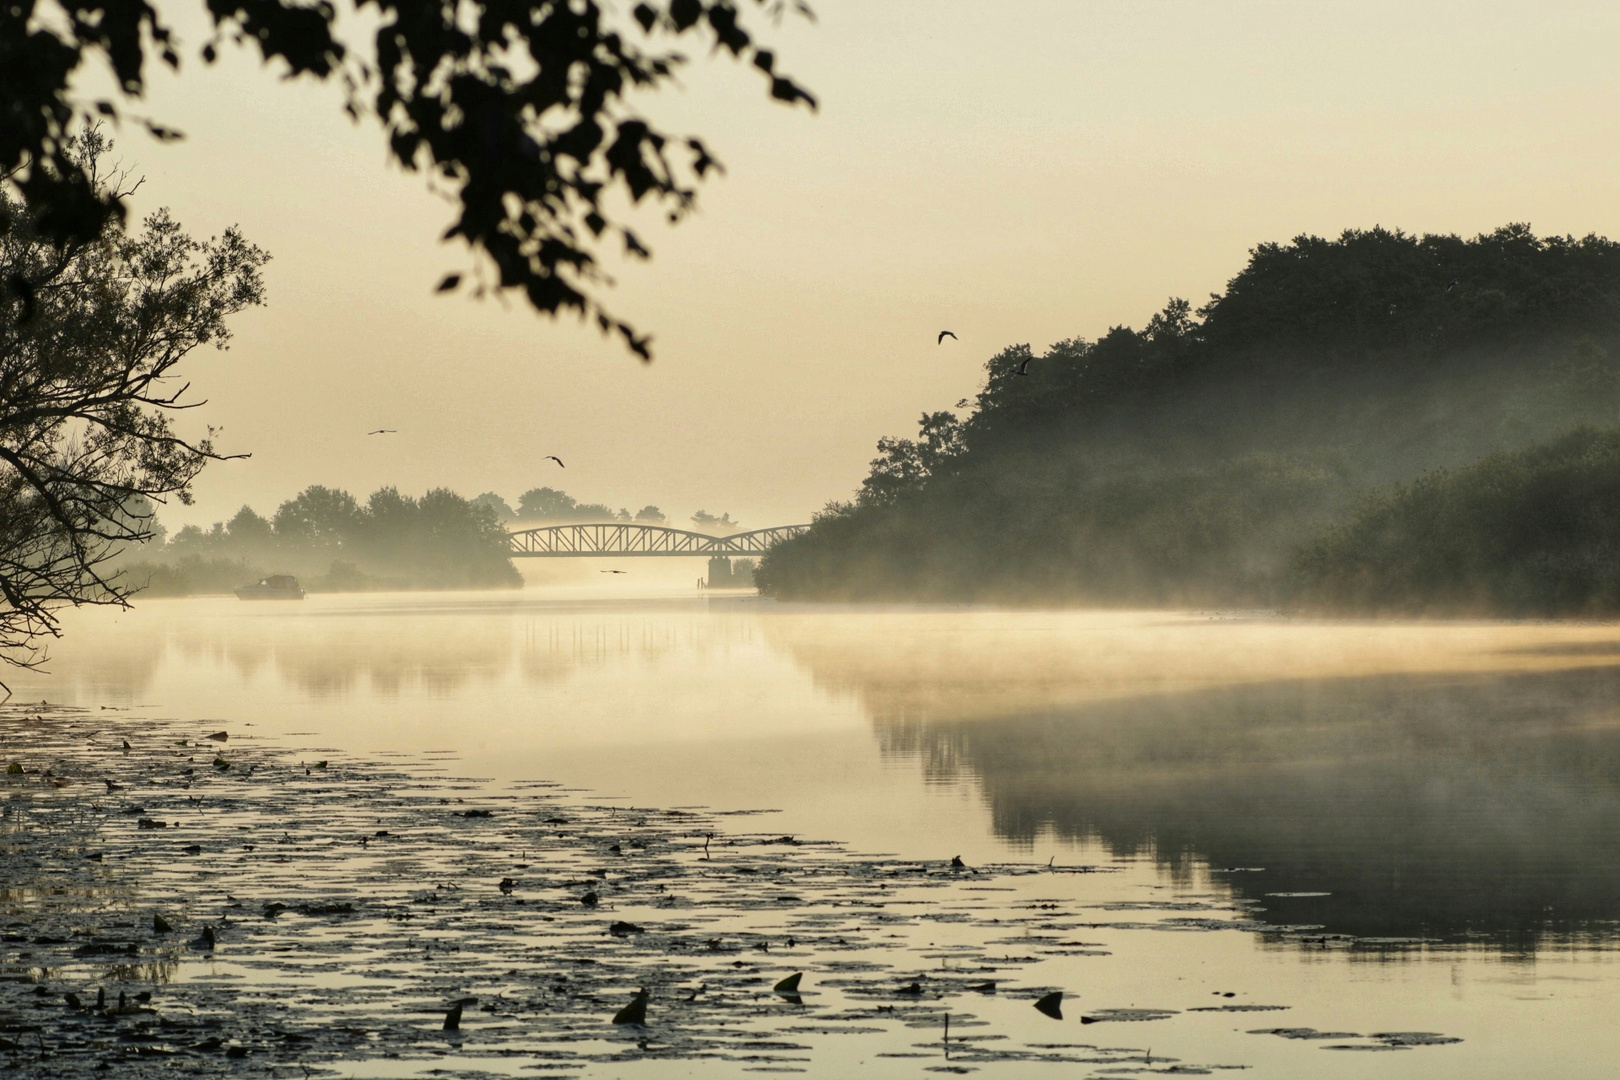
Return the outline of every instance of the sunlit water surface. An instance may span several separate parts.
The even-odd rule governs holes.
[[[1126,863],[1126,873],[1054,878],[1053,888],[1103,905],[1215,893],[1261,902],[1263,921],[1323,928],[1312,933],[1095,931],[1110,955],[1055,962],[1048,977],[1088,1006],[1190,1008],[1223,993],[1291,1008],[1285,1013],[1218,1015],[1084,1029],[1092,1042],[1120,1027],[1159,1054],[1253,1066],[1252,1076],[1609,1076],[1620,1053],[1620,966],[1620,626],[1608,624],[1311,622],[1270,616],[779,605],[754,598],[530,589],[502,594],[315,596],[300,604],[243,604],[231,599],[142,602],[135,611],[76,613],[44,672],[8,675],[16,697],[215,722],[306,752],[328,746],[367,756],[452,751],[457,772],[494,781],[549,779],[638,806],[778,809],[770,828],[911,858]],[[1324,1053],[1319,1043],[1246,1033],[1279,1026],[1355,1032],[1436,1031],[1464,1042],[1388,1053]],[[1025,1009],[1004,1021],[1032,1027],[1047,1021]],[[828,1047],[819,1068],[855,1067]],[[916,1076],[920,1063],[890,1062],[886,1072]]]

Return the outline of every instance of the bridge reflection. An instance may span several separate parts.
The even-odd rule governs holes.
[[[509,534],[510,554],[516,558],[646,557],[651,556],[676,557],[761,556],[774,544],[798,535],[809,528],[806,523],[753,530],[719,537],[689,531],[649,525],[603,523],[558,525],[516,531]]]

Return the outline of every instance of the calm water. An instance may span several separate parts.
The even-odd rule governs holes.
[[[454,751],[457,772],[498,781],[551,779],[638,805],[779,809],[770,827],[913,858],[1127,863],[1126,873],[1063,880],[1104,911],[1210,896],[1255,901],[1255,919],[1322,929],[1291,934],[1096,930],[1109,955],[1073,961],[1051,981],[1098,1005],[1187,1008],[1228,990],[1290,1011],[1117,1026],[1159,1053],[1252,1065],[1256,1076],[1609,1076],[1619,1048],[1620,966],[1620,626],[1603,624],[1370,624],[1202,614],[794,607],[753,599],[532,589],[523,593],[315,597],[298,606],[205,600],[146,602],[133,612],[78,614],[45,673],[9,676],[18,698],[141,709],[139,713],[230,723],[298,748],[334,747],[370,755]],[[1353,1032],[1434,1031],[1465,1042],[1390,1053],[1323,1053],[1319,1044],[1246,1033],[1276,1025]]]

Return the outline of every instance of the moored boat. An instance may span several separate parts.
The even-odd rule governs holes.
[[[295,577],[288,575],[272,575],[251,584],[238,587],[234,590],[236,596],[243,600],[302,600],[305,596],[305,592],[299,585]]]

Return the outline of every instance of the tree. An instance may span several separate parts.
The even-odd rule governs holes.
[[[948,411],[923,414],[919,422],[919,440],[913,440],[886,436],[879,439],[878,446],[880,456],[871,462],[871,471],[864,483],[857,499],[861,505],[891,506],[905,493],[917,490],[963,453],[962,426],[957,417]]]
[[[606,311],[593,294],[606,280],[598,260],[602,245],[616,239],[629,257],[645,259],[649,251],[614,208],[651,198],[674,223],[694,209],[696,184],[720,166],[702,139],[665,133],[631,107],[629,95],[670,84],[686,59],[672,48],[682,40],[747,61],[764,76],[773,99],[816,107],[813,97],[778,71],[774,54],[746,27],[742,0],[644,0],[631,6],[629,22],[600,0],[488,0],[480,4],[426,0],[353,0],[354,15],[325,0],[207,0],[214,32],[197,53],[212,64],[223,40],[252,48],[287,76],[341,82],[351,117],[374,117],[386,132],[388,156],[408,170],[423,172],[458,196],[461,212],[444,237],[463,241],[495,271],[492,281],[480,264],[475,291],[520,289],[539,313],[575,312],[618,334],[644,360],[651,358],[649,339]],[[57,243],[87,243],[124,215],[124,193],[99,186],[72,151],[72,133],[142,98],[149,59],[180,70],[181,45],[149,0],[28,0],[0,8],[0,185],[34,208],[33,228]],[[97,81],[80,69],[104,65],[118,89],[111,100],[84,99],[74,88]],[[24,299],[42,284],[21,267],[3,279],[11,294]],[[809,17],[804,0],[754,0],[773,19],[790,8]],[[180,137],[153,120],[141,120],[161,140]],[[353,36],[355,22],[375,29],[370,43]],[[439,290],[456,289],[462,275],[449,274]]]
[[[739,531],[741,527],[740,523],[733,521],[727,511],[718,517],[710,514],[700,508],[691,519],[693,525],[696,530],[708,535],[723,536]]]
[[[569,520],[578,506],[577,501],[560,490],[543,487],[526,491],[520,497],[517,514],[519,518],[531,520]]]
[[[492,492],[484,492],[470,501],[476,506],[486,506],[496,515],[496,519],[503,523],[512,519],[517,516],[510,506],[499,494]]]
[[[273,542],[274,534],[272,523],[245,504],[226,524],[226,532],[233,541],[238,543],[266,546]]]
[[[634,522],[650,525],[663,525],[667,523],[667,518],[657,506],[649,505],[639,510],[634,516]]]
[[[354,497],[345,491],[312,484],[296,497],[282,503],[274,515],[273,524],[277,537],[285,543],[319,549],[340,550],[349,538],[361,511]]]
[[[59,634],[57,612],[62,605],[125,604],[132,588],[107,564],[125,547],[152,539],[157,524],[146,500],[191,502],[191,483],[207,461],[219,458],[209,437],[187,440],[171,426],[174,412],[194,406],[173,382],[179,362],[198,346],[226,347],[228,315],[262,302],[261,268],[268,257],[233,229],[202,243],[189,238],[167,212],[159,210],[133,232],[111,217],[84,236],[59,244],[44,230],[46,210],[21,204],[0,190],[0,213],[10,224],[0,238],[0,280],[27,280],[31,289],[0,298],[0,661],[27,667],[43,657],[36,641]],[[65,151],[96,197],[134,190],[129,178],[102,173],[108,143],[93,130]],[[0,59],[0,83],[12,74]]]

